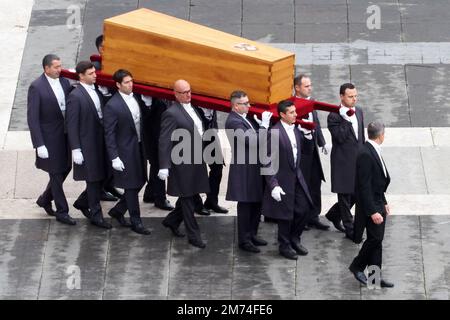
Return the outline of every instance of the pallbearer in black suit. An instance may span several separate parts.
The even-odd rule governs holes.
[[[266,186],[263,201],[262,211],[265,216],[278,220],[278,233],[279,251],[281,255],[289,259],[297,260],[297,254],[301,255],[305,255],[309,252],[301,243],[301,235],[308,220],[313,204],[308,188],[301,169],[302,153],[301,151],[303,138],[301,132],[296,128],[295,123],[297,115],[295,106],[293,102],[289,100],[285,100],[278,103],[278,112],[281,120],[272,127],[269,133],[268,141],[270,162],[269,166],[273,168],[265,175],[266,181]],[[274,143],[270,142],[275,135]],[[278,150],[273,147],[278,146]]]
[[[262,115],[262,120],[258,120],[261,124],[252,119],[247,117],[250,105],[249,98],[245,92],[241,91],[234,91],[230,98],[232,110],[226,120],[225,127],[232,150],[232,159],[230,165],[226,198],[229,201],[237,201],[237,213],[238,245],[241,250],[257,253],[261,251],[257,246],[267,245],[266,241],[257,237],[257,233],[261,215],[261,203],[263,195],[263,177],[261,174],[261,163],[258,154],[259,145],[260,143],[258,134],[259,130],[267,130],[270,124],[270,119],[273,113],[265,111]],[[251,161],[252,157],[255,161]]]
[[[356,161],[358,147],[364,144],[365,140],[363,113],[361,109],[356,106],[357,98],[357,91],[354,85],[350,83],[344,83],[340,88],[341,107],[338,113],[330,113],[327,120],[332,139],[331,164],[331,191],[337,193],[338,201],[331,207],[325,217],[332,222],[336,229],[345,233],[348,239],[353,239],[353,218],[350,210],[355,202],[355,183]],[[355,112],[351,117],[346,114],[352,108]]]
[[[385,193],[390,182],[390,177],[382,157],[381,146],[384,140],[384,125],[377,121],[369,124],[367,129],[369,139],[364,145],[359,148],[356,164],[356,187],[355,189],[356,201],[354,242],[361,243],[364,230],[366,228],[367,238],[364,242],[358,256],[354,259],[349,268],[357,280],[366,285],[367,279],[364,273],[365,267],[374,266],[378,267],[381,273],[382,261],[382,243],[384,236],[386,221],[387,216],[391,213],[385,197]],[[393,284],[381,278],[380,283],[380,287],[393,287]]]
[[[74,207],[82,211],[85,216],[90,219],[91,223],[101,228],[110,229],[111,225],[103,219],[102,209],[100,205],[100,196],[102,189],[102,183],[106,176],[105,160],[106,154],[104,139],[103,120],[103,97],[101,93],[95,89],[96,74],[94,65],[89,61],[80,61],[76,67],[76,71],[79,77],[80,84],[77,88],[73,89],[68,98],[66,115],[68,135],[71,149],[72,149],[73,169],[73,176],[75,181],[86,181],[86,189],[78,198],[74,203]]]
[[[50,179],[46,189],[36,202],[41,207],[50,215],[55,216],[57,220],[63,223],[71,225],[75,225],[76,221],[69,216],[69,210],[63,187],[63,183],[71,168],[71,164],[70,153],[65,125],[66,98],[70,91],[71,87],[68,80],[63,78],[59,78],[61,70],[61,62],[59,57],[53,54],[44,56],[42,64],[45,72],[31,84],[28,91],[27,119],[33,146],[36,150],[36,167],[47,172]],[[52,208],[51,200],[54,200],[56,208],[56,213]]]
[[[302,156],[301,166],[304,177],[309,189],[314,205],[307,226],[316,228],[321,230],[325,230],[329,229],[329,226],[321,222],[319,218],[321,211],[321,182],[325,180],[319,153],[319,148],[321,148],[324,154],[328,154],[326,143],[322,131],[319,119],[316,111],[314,110],[308,114],[308,119],[304,119],[315,124],[315,129],[311,130],[300,128],[304,136],[304,144],[301,150]],[[295,78],[294,83],[295,97],[311,100],[312,86],[311,79],[305,75],[301,74]]]
[[[146,174],[146,166],[142,141],[142,121],[143,113],[147,112],[146,108],[139,104],[133,94],[133,79],[131,73],[125,70],[120,69],[114,73],[113,78],[119,91],[109,100],[104,109],[104,118],[105,140],[109,157],[112,163],[115,187],[125,189],[124,195],[119,201],[108,213],[112,217],[116,219],[123,226],[129,226],[129,223],[125,220],[124,215],[127,210],[129,212],[132,230],[137,233],[146,235],[150,234],[150,230],[146,229],[141,221],[138,194],[145,183],[147,179]]]
[[[160,169],[158,175],[161,180],[168,180],[167,194],[178,197],[175,207],[162,222],[164,226],[170,229],[175,236],[180,237],[184,236],[178,229],[180,224],[184,221],[189,243],[202,249],[206,246],[201,237],[200,229],[194,215],[195,206],[194,199],[195,194],[210,192],[206,165],[203,158],[202,137],[205,130],[199,114],[191,104],[191,86],[186,80],[177,80],[174,84],[174,93],[176,100],[162,115],[161,130],[159,144],[159,159]],[[172,141],[172,134],[183,136],[179,142]],[[173,154],[182,157],[177,159],[171,157],[174,148],[179,149]]]

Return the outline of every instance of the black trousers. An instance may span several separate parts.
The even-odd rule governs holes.
[[[150,166],[149,171],[149,180],[145,188],[144,195],[144,199],[149,197],[154,199],[155,204],[161,204],[165,202],[167,198],[166,195],[166,182],[158,178],[159,166],[157,162],[154,163],[149,161]]]
[[[321,178],[321,174],[319,166],[316,162],[313,162],[311,166],[311,170],[310,174],[304,176],[310,192],[310,195],[314,204],[311,209],[310,217],[310,221],[319,221],[319,216],[321,212],[321,184],[322,182]]]
[[[220,185],[222,177],[223,164],[209,164],[209,178],[208,176],[209,181],[210,191],[207,195],[205,202],[212,205],[218,205],[218,197],[220,189]],[[194,195],[195,211],[203,209],[203,203],[200,195]]]
[[[194,196],[188,197],[179,197],[175,205],[175,209],[168,214],[164,220],[164,223],[174,227],[174,228],[178,228],[183,221],[184,223],[188,238],[191,240],[201,240],[201,233],[196,219],[194,215],[194,206],[195,208],[194,200]]]
[[[251,243],[251,239],[257,235],[261,214],[261,202],[237,202],[237,217],[238,239],[238,244],[242,245],[246,243]]]
[[[39,197],[37,201],[38,205],[45,206],[51,204],[51,200],[55,202],[56,212],[57,215],[68,215],[69,209],[66,197],[63,188],[63,184],[68,175],[70,171],[69,169],[67,172],[54,174],[55,173],[49,173],[49,182],[45,190]]]
[[[124,189],[124,195],[116,204],[112,209],[124,215],[128,209],[130,217],[130,222],[134,225],[141,223],[140,210],[138,195],[141,188],[137,189]]]
[[[374,265],[378,266],[381,271],[382,261],[382,243],[384,236],[386,219],[386,215],[382,213],[383,217],[383,223],[379,225],[375,224],[369,216],[366,228],[367,238],[364,242],[356,258],[352,261],[351,267],[355,268],[360,271],[364,271],[365,268],[369,266]]]
[[[350,211],[356,201],[354,194],[342,194],[338,193],[338,202],[333,205],[329,210],[327,214],[330,219],[334,221],[342,221],[342,222],[347,233],[353,231],[353,217]]]
[[[90,182],[86,181],[86,189],[81,193],[77,199],[74,204],[75,204],[81,208],[90,210],[93,220],[100,219],[103,217],[102,210],[100,203],[100,197],[103,185],[103,181]]]
[[[278,220],[278,233],[279,249],[284,250],[290,248],[292,242],[300,242],[301,236],[308,221],[309,221],[313,206],[312,207],[301,187],[297,182],[295,190],[294,216],[292,220]]]

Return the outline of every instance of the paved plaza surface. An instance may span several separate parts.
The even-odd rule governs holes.
[[[6,44],[0,52],[0,60],[9,62],[0,65],[0,177],[0,299],[372,299],[450,299],[450,92],[450,2],[446,0],[276,0],[2,0],[0,4],[0,41]],[[141,203],[144,223],[152,229],[151,236],[141,236],[116,226],[108,232],[92,227],[75,209],[70,214],[77,218],[77,227],[68,227],[50,219],[34,202],[49,178],[34,167],[34,155],[26,121],[26,102],[28,85],[42,72],[41,61],[43,56],[51,51],[60,55],[64,66],[70,68],[96,51],[94,41],[101,32],[103,19],[135,9],[145,7],[294,52],[296,56],[296,71],[311,74],[315,99],[338,104],[338,85],[350,81],[356,84],[366,123],[381,118],[387,125],[383,155],[392,179],[387,195],[393,214],[389,219],[383,244],[384,277],[396,284],[393,289],[362,289],[347,268],[360,248],[335,231],[306,231],[302,239],[310,254],[294,262],[278,256],[275,225],[261,222],[260,235],[270,242],[260,254],[252,255],[238,250],[236,240],[236,203],[225,201],[228,170],[225,166],[219,201],[231,214],[197,218],[207,246],[204,251],[190,246],[185,239],[173,238],[160,222],[167,212],[157,210],[150,204]],[[83,183],[73,181],[70,175],[64,186],[70,206],[84,187]],[[380,9],[380,28],[370,30],[367,24],[368,8],[374,5]],[[323,186],[323,213],[327,211],[336,200],[328,180]],[[319,112],[326,140],[332,144],[326,125],[327,113]],[[80,288],[71,288],[73,270],[80,272]],[[321,155],[325,176],[329,180],[329,157]],[[221,139],[227,160],[230,152],[226,139]],[[226,113],[220,113],[219,126],[223,128]],[[101,203],[106,214],[112,203]]]
[[[362,288],[347,269],[349,264],[359,248],[336,231],[307,230],[302,238],[310,253],[296,261],[288,260],[279,256],[276,241],[276,226],[269,223],[262,223],[259,234],[270,244],[257,255],[237,250],[235,231],[235,217],[215,217],[199,218],[202,236],[207,245],[206,249],[193,248],[185,239],[173,238],[168,230],[161,226],[161,218],[145,218],[144,223],[153,229],[151,236],[142,236],[132,233],[129,229],[115,228],[110,231],[101,231],[80,219],[77,226],[71,227],[46,219],[0,220],[0,299],[223,299],[444,299],[449,300],[450,258],[450,221],[447,216],[393,216],[388,221],[383,251],[384,267],[382,275],[396,284],[393,289],[374,289]],[[79,267],[80,277],[79,289],[72,287],[70,280],[74,266]]]

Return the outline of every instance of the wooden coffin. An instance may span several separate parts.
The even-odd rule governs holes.
[[[119,68],[127,69],[132,73],[136,82],[172,89],[175,80],[184,79],[189,82],[194,93],[220,98],[228,99],[232,91],[238,89],[246,91],[252,103],[275,103],[292,95],[295,54],[187,21],[146,9],[140,9],[104,20],[104,52],[102,56],[102,71],[111,75]]]

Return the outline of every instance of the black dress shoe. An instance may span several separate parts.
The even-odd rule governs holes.
[[[56,212],[53,210],[51,202],[49,204],[43,205],[37,199],[36,203],[39,207],[43,208],[47,214],[47,215],[52,216],[56,216]]]
[[[172,206],[169,200],[165,200],[164,202],[160,203],[155,202],[155,207],[156,207],[160,209],[168,211],[172,211],[174,208],[173,204]]]
[[[390,288],[394,287],[394,284],[383,279],[381,279],[380,282],[380,287],[383,288]]]
[[[80,206],[75,202],[73,205],[73,207],[81,211],[84,216],[88,219],[90,220],[92,216],[90,210],[87,208],[83,208]]]
[[[183,237],[186,235],[180,231],[179,230],[179,229],[174,227],[174,226],[168,224],[167,222],[163,221],[162,220],[162,225],[165,227],[170,229],[172,233],[175,237]]]
[[[119,192],[116,188],[112,187],[106,187],[105,186],[104,191],[109,193],[118,199],[121,199],[123,197],[123,193]]]
[[[294,250],[290,248],[281,250],[279,250],[280,255],[288,259],[293,260],[297,260],[298,258],[298,256]]]
[[[116,197],[112,194],[111,193],[104,190],[101,191],[100,200],[103,201],[116,201],[119,199]]]
[[[112,218],[117,220],[122,227],[130,227],[133,225],[125,219],[124,215],[117,211],[112,208],[108,213],[108,215]]]
[[[259,253],[260,251],[260,249],[256,247],[256,246],[251,243],[244,243],[239,245],[239,248],[245,251],[255,253]]]
[[[209,216],[210,214],[210,212],[205,208],[201,208],[203,209],[199,209],[195,210],[195,213],[200,214],[198,215]]]
[[[255,236],[256,237],[252,237],[251,241],[253,245],[258,246],[265,246],[269,243],[268,242],[260,238]]]
[[[299,242],[298,241],[294,241],[290,243],[292,247],[298,255],[302,255],[303,256],[308,254],[308,250]]]
[[[193,246],[203,249],[207,246],[206,245],[201,239],[189,239],[188,242]]]
[[[328,216],[328,212],[325,216],[329,221],[331,221],[336,229],[341,232],[345,232],[345,230],[342,224],[339,220],[335,220],[331,219],[329,215]]]
[[[150,235],[151,233],[151,231],[149,229],[145,228],[143,224],[141,223],[137,223],[139,224],[132,225],[131,228],[133,231],[139,234],[146,235]]]
[[[113,226],[102,218],[100,219],[92,219],[91,222],[94,225],[100,228],[109,229],[113,228],[111,227]]]
[[[354,232],[352,231],[347,231],[345,234],[345,238],[346,238],[354,242]]]
[[[308,225],[311,227],[321,230],[327,230],[331,227],[330,226],[323,223],[319,220],[311,220]]]
[[[360,282],[361,284],[366,285],[367,285],[367,278],[364,273],[364,272],[361,271],[356,269],[351,266],[350,265],[349,269],[353,274],[356,280]]]
[[[216,213],[218,213],[225,214],[229,212],[227,209],[222,207],[217,204],[213,204],[206,202],[205,201],[204,206],[205,208],[214,211]]]
[[[56,220],[64,224],[71,225],[76,225],[76,221],[67,214],[62,215],[58,214],[56,216]]]

